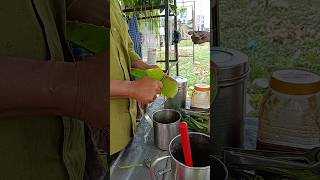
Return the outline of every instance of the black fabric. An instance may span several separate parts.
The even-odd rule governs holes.
[[[116,153],[112,155],[111,154],[108,158],[108,164],[110,164],[111,165],[118,157],[120,153],[119,151],[118,153]]]
[[[85,175],[85,180],[98,180],[102,179],[106,176],[107,172],[106,173],[102,162],[99,156],[98,150],[96,145],[94,143],[92,137],[92,133],[90,129],[85,125],[85,130],[86,150],[86,156]]]

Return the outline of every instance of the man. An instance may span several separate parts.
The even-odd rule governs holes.
[[[138,55],[134,52],[133,44],[128,32],[128,26],[123,16],[117,0],[110,0],[110,18],[111,22],[110,39],[111,44],[110,49],[110,105],[110,148],[111,160],[115,159],[119,152],[125,148],[131,139],[135,130],[137,109],[136,106],[136,100],[140,101],[147,104],[155,100],[157,94],[159,94],[162,87],[162,82],[146,78],[135,81],[131,81],[130,72],[130,68],[148,69],[154,67],[144,63]]]
[[[85,178],[86,152],[84,122],[73,118],[78,118],[98,127],[106,127],[106,89],[105,84],[107,76],[105,62],[108,54],[105,52],[81,62],[73,63],[74,60],[68,50],[65,34],[66,18],[103,26],[107,26],[106,15],[107,1],[101,0],[86,1],[82,0],[49,0],[45,1],[31,0],[1,0],[0,21],[2,22],[0,38],[0,94],[1,98],[0,129],[0,179],[17,180],[81,180]],[[65,64],[61,61],[72,61]]]

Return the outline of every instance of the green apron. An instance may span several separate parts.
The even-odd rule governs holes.
[[[68,118],[56,117],[33,117],[27,118],[5,119],[0,119],[0,180],[79,180],[83,179],[85,164],[85,149],[84,126],[82,122]],[[51,60],[72,60],[72,57],[68,50],[65,38],[66,8],[69,2],[62,0],[2,0],[0,10],[0,21],[2,24],[0,30],[0,56],[9,56],[29,58],[40,60],[50,59]]]

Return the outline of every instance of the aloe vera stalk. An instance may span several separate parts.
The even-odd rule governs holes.
[[[177,81],[176,81],[168,76],[164,76],[163,80],[162,81],[163,86],[161,90],[161,93],[166,96],[166,97],[171,98],[175,97],[178,91],[178,85]]]

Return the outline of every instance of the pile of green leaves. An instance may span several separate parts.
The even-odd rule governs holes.
[[[209,131],[208,131],[210,127],[209,128],[209,124],[210,116],[200,115],[191,115],[184,113],[182,113],[182,115],[183,121],[187,122],[189,129],[194,131],[203,133],[208,134]]]

